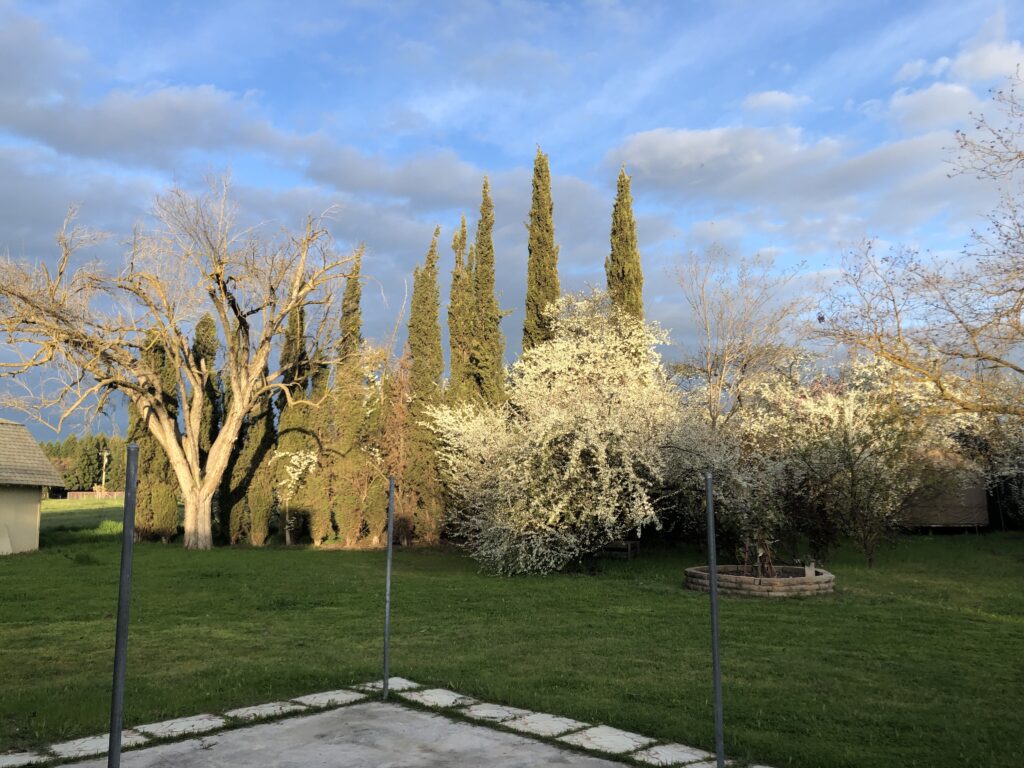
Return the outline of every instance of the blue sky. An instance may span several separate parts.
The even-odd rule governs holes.
[[[736,254],[769,253],[827,279],[845,249],[868,237],[954,254],[993,205],[995,190],[964,177],[948,179],[954,128],[969,126],[968,112],[988,109],[988,95],[1024,58],[1024,12],[997,2],[522,2],[14,2],[0,0],[0,246],[18,258],[53,258],[52,236],[70,202],[81,203],[83,222],[125,234],[144,215],[153,194],[173,182],[197,188],[207,173],[231,169],[238,198],[248,214],[291,226],[336,204],[331,230],[342,244],[367,243],[365,269],[376,281],[364,300],[368,335],[384,337],[393,323],[414,264],[424,256],[435,223],[448,243],[460,213],[475,221],[482,176],[489,173],[495,195],[497,270],[510,352],[515,353],[521,336],[531,164],[538,143],[550,156],[563,287],[571,290],[602,282],[615,177],[621,163],[632,173],[649,313],[685,344],[687,322],[670,269],[680,254],[720,241]]]

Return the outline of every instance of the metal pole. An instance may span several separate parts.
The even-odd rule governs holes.
[[[711,614],[714,702],[715,728],[715,740],[717,763],[717,768],[724,768],[725,764],[723,726],[722,694],[719,641],[717,578],[717,565],[713,493],[713,474],[709,469],[705,474],[707,501],[707,528]]]
[[[129,443],[127,450],[124,513],[115,647],[107,768],[120,768],[124,696],[131,587],[138,464],[138,445]]]
[[[386,702],[389,688],[390,642],[391,581],[392,565],[395,482],[393,477],[389,477],[387,531],[387,556],[385,602],[383,675],[382,686],[382,699]]]

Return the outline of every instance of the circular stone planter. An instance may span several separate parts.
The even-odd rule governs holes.
[[[743,566],[731,565],[723,565],[717,567],[718,577],[717,582],[719,594],[743,595],[774,598],[815,595],[833,592],[835,576],[829,572],[815,568],[812,575],[808,575],[809,569],[799,566],[779,566],[775,568],[776,576],[771,578],[751,575],[751,570]],[[699,591],[710,591],[709,569],[706,565],[686,569],[685,573],[684,586],[688,589]]]

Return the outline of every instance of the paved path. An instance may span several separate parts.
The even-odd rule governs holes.
[[[307,716],[300,716],[260,725],[226,731],[199,738],[124,752],[121,765],[127,768],[249,768],[255,766],[282,768],[521,768],[544,766],[564,766],[574,768],[622,768],[622,763],[596,758],[529,738],[388,703],[372,702],[352,705]],[[106,757],[74,764],[79,768],[106,768]]]

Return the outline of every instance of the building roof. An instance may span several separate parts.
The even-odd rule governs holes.
[[[62,477],[24,425],[0,419],[0,485],[13,485],[63,487],[64,483]]]

